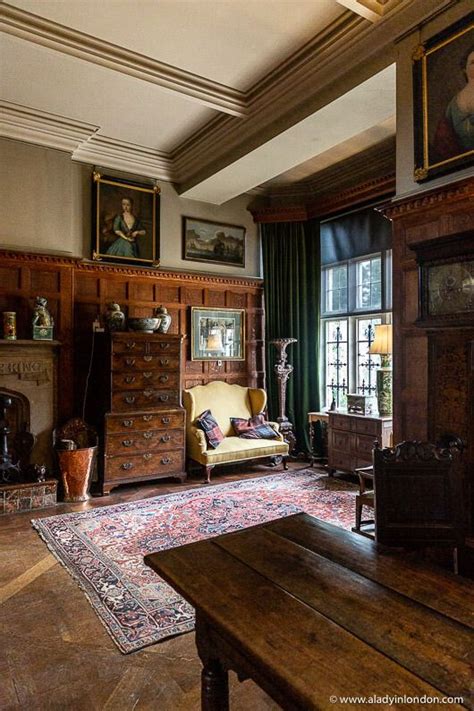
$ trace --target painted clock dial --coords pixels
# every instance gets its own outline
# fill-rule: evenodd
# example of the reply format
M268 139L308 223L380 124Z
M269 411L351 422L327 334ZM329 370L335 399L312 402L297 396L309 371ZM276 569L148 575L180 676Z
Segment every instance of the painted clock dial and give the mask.
M466 313L474 311L474 260L470 261L456 262L450 264L430 265L428 269L428 315L437 315L461 313Z

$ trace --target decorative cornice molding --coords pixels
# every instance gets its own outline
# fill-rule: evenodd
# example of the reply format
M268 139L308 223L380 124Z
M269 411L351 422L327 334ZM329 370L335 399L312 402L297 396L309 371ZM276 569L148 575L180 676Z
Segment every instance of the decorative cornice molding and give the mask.
M98 264L79 257L8 250L0 248L0 259L21 262L52 264L73 268L80 271L116 273L131 276L143 277L158 280L163 279L189 282L228 285L245 288L260 288L264 281L257 277L248 277L226 276L205 272L182 272L178 270L162 269L146 269L138 267L109 264Z
M389 197L395 193L395 173L389 175L367 181L355 187L347 189L335 194L324 196L315 200L307 205L308 218L320 217L324 215L329 215L359 204L364 203L383 196Z
M168 154L138 145L120 141L96 134L80 144L72 154L72 160L84 163L89 163L149 177L172 181L172 163Z
M279 206L249 209L256 223L271 222L288 222L303 221L314 218L328 215L383 196L389 196L395 192L395 174L367 181L355 187L325 196L309 202L305 205Z
M474 178L467 178L455 183L435 189L419 194L400 199L396 199L386 208L382 210L383 214L388 218L392 220L408 214L430 209L439 204L450 203L466 199L474 202Z
M245 115L246 106L245 95L240 91L124 48L4 3L0 7L1 26L6 33L78 58L148 82L221 112L237 116Z
M307 211L305 206L273 206L275 207L255 208L249 208L255 223L266 223L289 222L307 221L308 217Z
M0 101L0 135L4 137L36 144L71 152L75 150L82 142L91 138L99 130L97 126L65 117L44 112L10 102Z

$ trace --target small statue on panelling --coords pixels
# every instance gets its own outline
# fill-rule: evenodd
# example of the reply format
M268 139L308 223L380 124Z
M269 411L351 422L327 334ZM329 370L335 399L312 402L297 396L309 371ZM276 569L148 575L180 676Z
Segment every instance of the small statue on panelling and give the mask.
M47 308L47 299L38 295L36 298L32 322L33 330L33 340L53 340L53 332L54 320Z

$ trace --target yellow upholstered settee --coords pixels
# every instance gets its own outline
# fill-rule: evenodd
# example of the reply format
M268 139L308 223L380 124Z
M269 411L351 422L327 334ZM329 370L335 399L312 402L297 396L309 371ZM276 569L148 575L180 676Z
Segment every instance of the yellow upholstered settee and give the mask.
M246 439L236 436L230 421L231 417L247 419L262 412L265 408L267 398L265 390L245 387L220 381L215 381L202 386L196 386L188 390L184 390L183 401L186 412L186 435L187 459L196 461L204 468L207 482L209 482L212 468L216 465L260 458L283 457L283 466L287 468L288 445L278 431L278 423L271 423L278 434L278 439ZM226 438L214 449L208 446L204 432L195 425L196 418L209 408Z

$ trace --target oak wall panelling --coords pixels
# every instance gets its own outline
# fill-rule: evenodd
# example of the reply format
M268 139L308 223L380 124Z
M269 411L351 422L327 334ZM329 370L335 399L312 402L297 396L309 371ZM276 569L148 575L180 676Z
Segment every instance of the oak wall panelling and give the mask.
M30 338L34 297L40 294L46 297L55 320L55 338L61 342L59 368L59 417L61 421L73 415L82 415L83 400L92 344L92 323L98 314L103 314L111 301L117 301L129 316L150 316L157 305L164 304L172 317L170 333L183 334L183 388L218 380L250 386L264 387L263 292L261 280L217 275L144 269L92 263L80 259L0 250L0 309L17 311L18 337ZM212 362L190 361L190 307L199 305L241 308L246 309L246 361Z
M474 501L474 330L470 327L426 329L415 324L418 314L418 269L415 252L410 246L429 240L434 240L461 233L474 234L474 178L469 178L435 190L393 202L383 213L393 222L393 369L394 441L398 442L407 439L436 440L443 434L448 432L460 435L468 445L464 454L466 477L465 482L468 525L473 536Z

